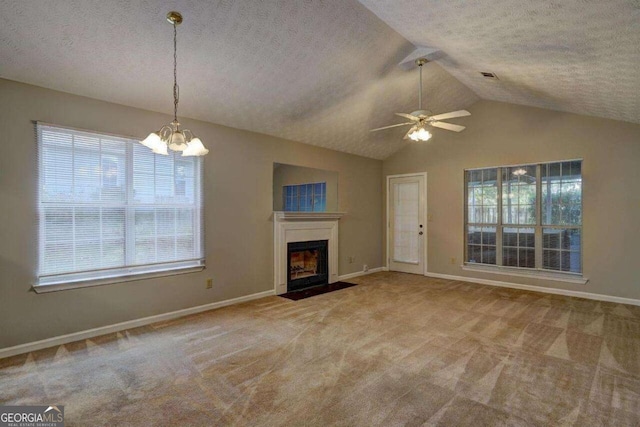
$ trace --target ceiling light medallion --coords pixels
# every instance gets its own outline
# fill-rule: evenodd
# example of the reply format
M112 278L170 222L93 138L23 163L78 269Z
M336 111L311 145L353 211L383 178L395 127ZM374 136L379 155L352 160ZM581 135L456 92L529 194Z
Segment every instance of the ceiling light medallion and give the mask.
M168 150L177 151L182 152L182 156L204 156L210 151L204 147L200 139L195 136L189 129L180 129L180 124L177 119L177 114L179 98L179 87L177 83L177 25L181 24L183 20L182 15L178 12L172 11L167 14L167 21L174 26L174 84L173 88L174 106L174 119L170 124L162 126L159 131L150 133L148 137L144 140L140 142L157 154L168 155Z

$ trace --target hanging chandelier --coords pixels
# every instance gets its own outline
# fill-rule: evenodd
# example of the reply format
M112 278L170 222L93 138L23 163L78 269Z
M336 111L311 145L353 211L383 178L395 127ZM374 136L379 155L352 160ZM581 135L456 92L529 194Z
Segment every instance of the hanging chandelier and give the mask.
M169 124L162 126L160 130L149 134L141 143L157 154L168 155L168 149L175 151L182 152L182 156L202 156L207 154L209 150L205 148L200 139L195 136L189 129L180 129L180 124L177 119L177 114L179 98L179 87L177 83L177 26L182 23L183 19L179 12L172 11L167 14L167 21L174 26L174 83L173 87L174 107L174 120Z

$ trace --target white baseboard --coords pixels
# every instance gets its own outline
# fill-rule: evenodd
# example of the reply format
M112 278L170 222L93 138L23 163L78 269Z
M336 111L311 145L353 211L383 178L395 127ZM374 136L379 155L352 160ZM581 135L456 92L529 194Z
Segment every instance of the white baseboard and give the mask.
M579 291L575 291L529 285L498 281L487 279L459 276L427 272L425 276L437 278L475 283L493 286L502 287L546 293L583 298L587 299L610 302L633 305L640 306L640 300L628 298L597 294Z
M387 271L385 267L380 267L376 268L373 268L366 271L360 271L339 276L337 280L343 281L341 280L346 280L357 277L374 273L383 271Z
M269 296L275 295L274 289L266 291L231 299L175 311L133 320L68 334L6 348L0 349L0 359L12 356L68 343L124 330L138 327L162 321L165 321L218 308L249 301Z

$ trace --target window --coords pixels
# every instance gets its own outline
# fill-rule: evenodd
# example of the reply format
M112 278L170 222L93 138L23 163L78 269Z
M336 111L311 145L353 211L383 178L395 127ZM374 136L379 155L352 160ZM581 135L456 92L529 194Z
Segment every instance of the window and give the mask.
M38 286L118 277L203 266L201 164L200 157L180 157L177 153L168 156L156 155L135 140L95 133L69 129L38 123L39 221L39 253Z
M465 258L467 264L493 265L523 269L582 273L582 187L581 160L470 170L465 171L466 193L465 237L466 241Z
M326 181L319 183L314 183L295 185L287 185L283 187L284 211L298 211L321 212L326 211Z

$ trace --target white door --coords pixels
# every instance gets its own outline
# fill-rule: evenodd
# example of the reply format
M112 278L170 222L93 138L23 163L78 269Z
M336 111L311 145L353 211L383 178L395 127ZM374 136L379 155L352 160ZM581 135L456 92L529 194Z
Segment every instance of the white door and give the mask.
M426 228L425 218L426 206L426 180L424 174L407 176L389 177L388 193L387 197L388 203L389 221L388 226L389 270L417 274L425 274Z

